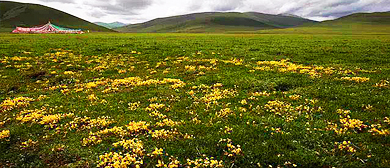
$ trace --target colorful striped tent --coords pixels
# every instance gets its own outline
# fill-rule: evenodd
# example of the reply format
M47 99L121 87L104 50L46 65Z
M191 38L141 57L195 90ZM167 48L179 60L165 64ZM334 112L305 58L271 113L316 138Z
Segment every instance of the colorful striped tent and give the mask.
M28 33L45 34L51 33L70 34L83 34L84 32L80 29L72 29L60 27L50 23L50 20L48 23L40 27L25 28L21 27L16 27L16 29L11 32L14 33Z

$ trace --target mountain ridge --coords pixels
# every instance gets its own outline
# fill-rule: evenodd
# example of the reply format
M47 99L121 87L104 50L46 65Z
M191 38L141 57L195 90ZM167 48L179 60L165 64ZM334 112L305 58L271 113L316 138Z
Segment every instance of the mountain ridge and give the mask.
M121 32L207 32L230 31L255 30L293 27L308 23L317 23L314 21L307 19L289 16L267 14L254 12L247 12L243 13L237 12L204 12L202 13L196 13L159 18L157 18L143 23L133 24L114 29Z

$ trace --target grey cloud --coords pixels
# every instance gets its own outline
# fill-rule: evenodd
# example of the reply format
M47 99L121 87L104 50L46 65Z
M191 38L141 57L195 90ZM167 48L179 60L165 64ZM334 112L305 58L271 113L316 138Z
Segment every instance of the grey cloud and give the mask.
M60 10L65 6L71 8L65 10L75 14L86 19L96 20L107 19L116 19L131 22L142 22L161 17L198 12L211 12L218 11L223 12L227 11L246 12L250 11L263 13L274 14L286 13L308 18L314 18L319 20L326 19L332 19L359 12L379 12L390 11L390 0L14 0L22 2L38 2L43 5L50 5Z
M152 0L121 0L111 1L115 3L110 3L110 1L106 0L97 0L93 1L89 1L85 2L85 5L100 9L104 11L108 14L119 15L136 15L138 12L138 10L144 9L152 4Z
M231 11L236 9L242 6L243 4L243 0L216 0L212 3L210 4L214 12L215 11Z
M96 18L100 18L106 16L107 14L103 12L99 11L91 11L93 12L88 12L89 15Z
M340 17L354 13L361 12L371 12L375 9L381 8L382 5L388 5L387 9L390 10L390 2L386 0L343 0L344 1L336 0L319 1L317 0L308 0L303 5L299 5L298 1L294 1L297 2L294 7L289 8L282 13L289 13L299 15L305 17L315 17L336 18Z
M71 4L69 3L73 3L76 1L72 0L40 0L38 1L45 2L55 2L66 3Z

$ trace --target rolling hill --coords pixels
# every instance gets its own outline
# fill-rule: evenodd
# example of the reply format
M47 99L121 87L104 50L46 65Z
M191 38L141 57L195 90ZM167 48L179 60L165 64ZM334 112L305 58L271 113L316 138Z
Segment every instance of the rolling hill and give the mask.
M261 30L257 32L259 33L282 34L390 34L390 12L376 12L374 13L357 13L341 17L337 19L325 21L319 23L311 24L307 24L303 26L292 28L273 30Z
M156 19L143 23L129 25L114 29L121 32L216 32L239 31L252 31L266 29L287 28L309 23L315 23L315 21L293 16L264 14L253 12L240 13L234 12L208 12L204 13L197 13Z
M375 12L373 13L357 13L345 16L334 20L321 22L323 23L321 24L331 23L329 24L334 24L338 23L341 24L341 23L345 24L350 23L369 24L388 25L390 25L390 12Z
M96 31L109 32L114 31L109 29L89 22L66 13L52 8L40 5L34 4L13 2L5 1L0 1L0 28L4 30L11 29L15 28L16 26L29 27L46 24L49 21L59 26L71 28L79 28L85 30Z
M110 29L112 29L122 27L126 25L126 24L119 22L106 23L102 22L95 22L93 23Z

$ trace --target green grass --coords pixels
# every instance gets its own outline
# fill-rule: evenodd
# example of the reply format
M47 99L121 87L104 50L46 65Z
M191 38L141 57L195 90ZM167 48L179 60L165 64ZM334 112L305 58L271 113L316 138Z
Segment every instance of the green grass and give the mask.
M330 34L155 34L96 34L77 35L24 35L0 34L0 101L21 96L37 99L41 95L47 95L45 99L32 101L29 105L0 113L0 131L10 130L10 137L0 138L0 167L58 167L63 166L76 167L97 166L100 155L110 152L133 153L111 145L119 140L136 138L143 143L144 155L138 158L144 161L143 167L154 167L160 159L169 164L171 156L176 158L184 165L187 159L196 159L208 157L223 161L224 167L253 167L257 166L306 167L388 167L390 155L389 148L390 142L389 135L380 135L370 132L375 128L389 131L390 125L384 118L389 116L390 87L374 87L383 80L390 80L389 56L390 50L390 35L376 35L354 34L350 35ZM76 117L88 116L94 119L103 116L109 116L114 122L105 128L124 126L132 121L145 121L149 123L149 130L176 129L179 134L169 138L155 139L150 133L143 131L123 136L113 134L101 135L102 143L83 146L82 139L88 137L90 132L96 132L106 128L76 129L71 130L65 126ZM74 117L63 118L51 128L46 124L31 121L23 123L16 118L26 109L41 109L45 107L46 115L74 113ZM105 89L114 87L109 79L122 79L128 77L139 77L144 81L169 78L185 82L184 87L172 88L172 84L156 84L137 86L130 84L118 86L117 92L103 93ZM337 124L339 129L343 127L339 120L344 117L337 113L337 109L350 110L349 116L362 122L356 127L350 128L343 134L336 134L329 125ZM173 121L182 122L178 125L160 127L157 123L162 120L151 116L147 108L152 102L166 105L157 111ZM283 67L272 67L268 72L258 69L265 66L263 61L278 61L289 58L288 67L301 66L299 70L283 71ZM223 97L207 105L208 100L201 98L217 90L205 86L213 87L217 83L222 83L220 90L225 90ZM234 146L243 150L233 157L226 156L224 152L232 153L221 139L229 138ZM317 70L319 77L314 77L302 70L302 66L311 69L317 67L332 68L333 73L326 74L323 70ZM355 152L341 151L335 142L350 141ZM269 106L275 100L283 102L282 112L272 111ZM360 83L340 79L344 77L367 77L368 81ZM165 156L148 157L156 147L163 149ZM84 84L99 80L108 82L88 89ZM19 146L29 139L38 142L25 149ZM252 92L266 92L270 95L252 97ZM139 107L131 110L129 103L139 102ZM300 105L307 106L308 110L298 110ZM89 100L90 95L96 95L98 100ZM47 89L62 85L68 88ZM185 139L184 134L193 135L191 139ZM226 127L232 128L232 132L225 132ZM225 116L221 114L221 110L229 112ZM30 58L18 60L15 56ZM76 74L63 74L69 70ZM99 70L99 65L107 68ZM85 89L76 93L80 87Z

